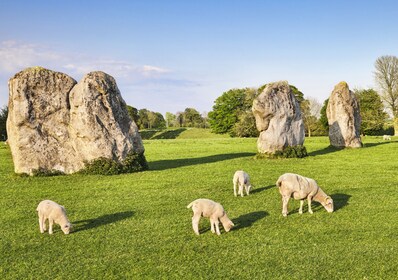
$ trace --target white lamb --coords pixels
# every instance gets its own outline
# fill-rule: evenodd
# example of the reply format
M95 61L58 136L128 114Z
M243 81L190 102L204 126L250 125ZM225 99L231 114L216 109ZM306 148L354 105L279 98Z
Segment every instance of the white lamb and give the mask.
M208 199L198 199L188 204L187 209L192 207L193 213L192 222L192 226L195 234L199 235L199 223L201 216L205 217L210 218L211 228L213 234L216 230L217 235L220 235L219 222L220 220L226 232L229 232L234 225L232 221L228 217L222 205L218 203Z
M312 200L316 201L322 204L325 209L330 213L334 211L333 201L331 197L325 194L321 188L317 185L316 181L310 178L304 177L297 174L287 173L281 175L275 184L279 187L279 191L282 196L283 207L282 208L282 215L286 217L288 213L287 205L290 197L292 197L297 200L300 200L300 204L299 213L302 214L303 212L302 207L303 209L304 200L307 199L308 203L308 212L312 214L311 203Z
M383 140L391 140L391 136L389 135L383 135Z
M250 179L249 175L245 172L241 170L237 171L236 171L233 177L233 181L234 195L237 196L237 194L236 189L239 184L238 194L240 194L243 198L243 187L245 187L246 193L248 196L251 189Z
M36 210L38 211L40 231L43 234L46 229L46 220L49 219L49 234L53 234L53 223L59 224L64 234L69 234L71 229L71 224L68 219L66 215L66 211L64 207L51 200L42 200L39 204Z

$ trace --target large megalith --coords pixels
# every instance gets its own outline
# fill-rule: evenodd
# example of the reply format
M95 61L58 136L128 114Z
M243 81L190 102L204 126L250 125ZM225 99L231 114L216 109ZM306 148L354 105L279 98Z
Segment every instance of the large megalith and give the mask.
M359 104L353 92L349 90L349 88L346 82L341 82L335 86L330 96L328 103L326 112L329 126L329 137L331 145L337 147L346 147L357 148L362 147L362 144L360 136L360 132L361 120Z
M256 120L256 126L260 133L257 143L259 153L266 154L274 154L279 151L282 151L288 147L302 146L305 138L304 124L301 116L301 112L299 103L295 97L287 81L282 81L268 84L263 91L254 100L252 110Z
M93 72L88 74L78 83L68 75L39 67L32 67L19 72L9 80L9 112L7 122L8 141L14 162L14 169L16 173L26 173L31 175L36 171L58 171L68 174L76 172L84 168L87 163L93 160L104 158L118 162L122 162L130 153L143 155L144 149L136 124L129 118L125 103L121 96L114 79L110 76L102 72Z

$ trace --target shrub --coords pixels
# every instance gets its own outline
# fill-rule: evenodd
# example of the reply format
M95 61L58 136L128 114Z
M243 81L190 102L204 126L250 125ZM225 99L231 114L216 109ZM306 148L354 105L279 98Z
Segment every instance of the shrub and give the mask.
M305 146L299 145L295 146L288 146L284 148L284 149L280 151L276 151L274 154L266 153L258 153L255 157L256 159L273 158L302 158L308 156L307 150L306 150Z
M118 162L114 160L108 158L102 157L85 163L85 168L77 172L81 174L102 175L115 175L125 173L129 173L143 171L149 168L145 157L143 153L139 154L134 152L130 152L122 162Z
M42 168L38 168L40 169L36 169L32 170L32 176L41 177L54 176L65 175L62 171L56 170L54 169L50 170Z

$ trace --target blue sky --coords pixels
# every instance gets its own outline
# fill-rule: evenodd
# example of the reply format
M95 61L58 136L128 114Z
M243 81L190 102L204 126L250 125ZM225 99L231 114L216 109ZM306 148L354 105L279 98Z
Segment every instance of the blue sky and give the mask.
M320 103L328 98L335 84L343 80L348 82L351 88L375 87L373 73L375 60L381 55L398 55L398 1L317 1L313 0L279 1L258 0L224 1L220 0L184 1L117 1L86 0L82 1L40 1L0 0L0 107L8 103L8 79L25 68L38 65L56 71L66 73L78 81L88 72L98 70L106 72L115 78L123 97L128 104L140 109L145 108L162 113L182 111L189 106L201 112L210 112L216 98L231 88L256 87L273 81L286 80L300 89L306 97L316 98Z

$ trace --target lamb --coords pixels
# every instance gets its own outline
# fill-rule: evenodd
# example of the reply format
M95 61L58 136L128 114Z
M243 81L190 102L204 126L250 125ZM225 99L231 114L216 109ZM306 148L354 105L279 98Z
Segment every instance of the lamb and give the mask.
M383 135L383 140L390 140L391 142L391 136L389 135Z
M187 209L192 207L193 213L192 222L192 226L195 234L199 235L199 223L201 216L205 217L210 218L211 228L211 232L215 233L216 230L217 235L220 235L219 222L220 220L226 232L229 232L234 225L232 221L228 217L222 205L218 203L208 199L198 199L188 204Z
M243 187L245 187L246 193L248 196L251 189L250 179L249 175L245 172L241 170L237 170L239 171L236 171L233 177L233 185L235 198L237 196L236 189L237 185L239 185L238 195L239 193L243 198Z
M53 234L53 223L59 224L64 234L69 234L71 229L71 224L68 219L66 215L66 211L64 207L51 200L42 200L39 204L36 211L38 211L40 231L43 234L46 229L46 220L49 219L49 234Z
M308 212L313 214L311 207L311 201L313 200L318 202L322 204L325 209L330 213L334 211L334 207L332 198L325 193L317 184L315 180L301 176L297 174L287 173L281 175L275 184L279 187L279 191L282 196L283 207L282 208L282 214L285 218L288 213L287 207L290 197L292 197L297 200L301 200L300 201L299 215L303 213L302 207L303 209L304 200L307 199L308 203Z

